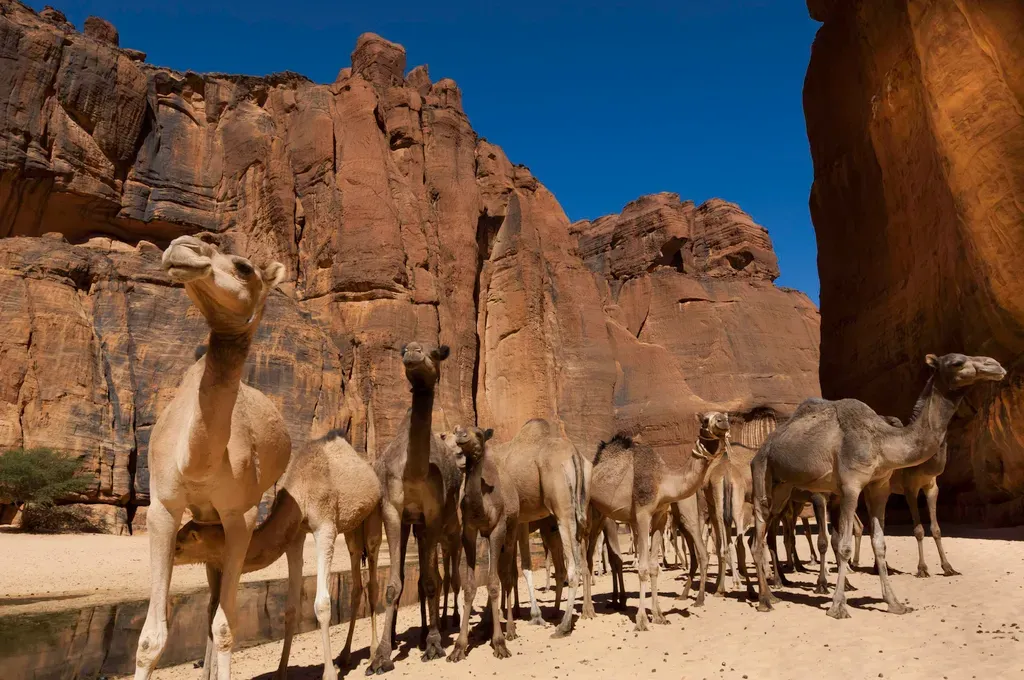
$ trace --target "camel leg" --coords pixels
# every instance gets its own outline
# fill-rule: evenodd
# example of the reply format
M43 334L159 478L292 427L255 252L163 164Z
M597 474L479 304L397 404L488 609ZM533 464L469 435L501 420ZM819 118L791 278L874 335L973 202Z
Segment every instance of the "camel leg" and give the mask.
M220 601L214 618L213 635L216 651L217 680L230 680L231 656L234 639L234 631L237 625L237 593L245 556L252 533L254 522L248 520L247 515L255 516L257 508L253 508L244 515L222 515L221 520L224 531L225 541L220 597Z
M818 594L828 594L827 565L826 555L828 546L827 525L827 510L825 497L820 494L812 494L811 500L815 515L815 520L818 527L818 551L820 556L819 561L819 573L814 592ZM834 548L838 556L838 539Z
M550 552L545 543L545 591L550 591L551 583L552 559Z
M684 530L689 534L692 546L696 553L695 558L691 562L689 582L684 597L688 596L695 572L699 568L701 580L694 606L704 606L706 592L708 561L709 563L704 521L698 508L696 496L681 501L682 504L692 504L684 511L680 511L680 521Z
M607 540L602 517L591 511L589 530L585 538L586 544L584 548L587 569L588 573L593 573L595 552L599 540L603 549L607 547ZM584 592L581 619L592 619L596 617L592 599L592 580L588 579L584 584Z
M535 591L533 581L532 565L529 542L529 536L530 532L528 524L524 524L517 530L518 536L521 566L526 583L530 602L530 623L536 625L543 625L543 618L535 596ZM550 562L550 551L546 551L548 556Z
M502 591L509 594L517 580L516 559L517 526L511 522L506 531L505 544L499 561ZM506 612L506 625L505 640L509 641L517 639L516 624L512 604L512 600L509 596Z
M781 569L778 554L778 535L777 530L782 522L781 516L775 515L771 523L771 527L768 534L769 550L776 579L776 584L785 587L792 587L792 582L788 580Z
M932 536L935 541L940 558L942 568L945 576L962 575L954 569L949 562L942 547L942 538L937 516L937 503L939 490L936 479L932 479L931 485L925 488L925 493L929 511L929 516Z
M441 551L441 559L443 571L442 584L442 606L440 618L440 624L442 628L446 626L448 613L448 600L451 583L451 565L450 567L451 557L450 552L446 544L442 543L443 547Z
M713 524L714 540L717 563L717 571L714 595L719 596L724 596L728 589L724 576L726 564L724 556L727 539L726 528L724 518L724 479L718 479L710 484L712 499L711 507L713 514Z
M286 598L285 625L283 644L278 670L276 676L280 680L286 680L288 675L288 663L292 640L298 626L299 612L301 607L302 585L303 550L305 537L305 531L297 531L295 536L289 543L286 549L288 568L288 589Z
M890 491L888 480L872 484L865 488L865 500L868 508L872 531L872 545L881 583L883 599L888 603L888 612L896 614L905 614L913 609L899 602L893 590L889 580L885 558L886 549L884 539L885 507Z
M553 576L555 580L555 591L554 608L556 612L561 611L561 602L563 591L566 581L566 565L564 552L560 541L553 541L552 548Z
M167 643L169 607L168 596L172 572L175 540L183 509L169 509L153 497L147 518L150 548L151 589L149 606L137 649L135 680L149 680Z
M759 589L757 611L762 612L772 611L772 604L778 600L771 592L768 582L768 537L769 527L777 521L778 514L788 501L792 492L792 488L785 484L780 484L770 491L770 507L764 507L764 499L754 499L754 517L755 525L753 554Z
M808 544L809 548L810 558L812 562L819 562L819 557L815 548L815 544L809 522L808 518L802 517L801 521Z
M438 566L438 535L429 525L424 527L418 541L420 572L424 588L424 594L428 604L429 625L426 640L425 650L422 656L422 661L428 661L445 657L438 627L439 611L439 590L440 576Z
M741 587L737 561L737 552L736 545L742 543L744 532L742 528L742 522L744 495L738 484L730 487L731 495L731 505L733 512L731 524L725 524L725 537L732 582L734 590L739 590ZM735 527L735 538L730 534Z
M863 524L858 515L855 512L853 520L853 535L855 540L854 545L854 552L852 560L852 565L855 567L859 567L860 559L861 540L863 536Z
M563 562L568 583L568 591L566 601L566 609L562 620L552 637L563 637L569 635L572 630L577 587L579 580L580 569L579 546L576 538L577 532L575 513L570 506L558 522L558 527L563 555Z
M345 646L338 657L338 663L341 668L347 668L350 662L352 640L363 589L360 561L365 542L362 526L344 535L350 556L351 591L350 596L350 618Z
M511 657L501 627L501 609L500 604L501 590L501 569L500 558L507 530L504 522L499 521L492 531L487 540L489 551L488 585L488 603L491 609L492 629L491 644L494 656L500 659Z
M696 555L695 543L688 533L684 532L683 537L683 545L685 550L689 552L690 556L689 562L687 567L688 575L687 581L682 594L682 599L686 600L689 596L690 591L696 579L696 575L698 567L698 561Z
M408 541L413 529L412 525L402 523L400 530L400 554L399 577L400 587L398 593L398 603L401 599L401 595L404 591L405 575L405 568L407 556ZM423 593L422 588L422 573L417 581L417 599L420 604L421 624L421 629L425 628L426 624ZM393 648L397 647L397 612L391 621L390 636L391 644ZM421 630L421 638L425 637ZM421 647L425 641L421 639Z
M450 663L465 660L468 648L469 622L472 614L473 600L475 596L476 588L475 580L477 531L469 527L464 527L462 537L463 550L460 565L464 604L460 632L455 644L447 659Z
M839 519L834 528L834 548L838 547L836 554L838 569L837 583L833 596L833 603L826 614L831 617L837 619L851 618L846 607L845 589L850 557L852 552L852 541L853 519L861 489L852 487L842 489L840 502Z
M665 516L663 512L660 516L653 519L654 532L651 544L654 553L650 561L651 592L652 610L652 623L657 624L667 624L668 621L661 610L658 598L658 578L663 557L662 552L664 548L664 537Z
M367 603L369 611L371 628L371 644L369 650L372 657L378 645L377 626L377 608L379 600L378 565L379 550L381 541L381 518L379 510L375 510L364 522L363 527L364 536L366 540L367 568L368 573L367 584Z
M376 650L367 669L367 674L375 673L380 674L394 669L394 664L391 659L394 631L396 623L396 612L402 589L404 573L403 562L404 545L408 535L408 525L402 525L400 512L385 500L382 504L382 519L389 550L389 576L385 591L385 613L382 631Z
M324 656L324 669L323 676L324 680L337 680L337 675L330 650L330 627L332 611L329 587L330 570L333 558L334 545L337 534L335 526L330 523L326 523L313 533L317 556L317 567L316 594L314 604L314 611L320 628L322 648Z
M219 604L219 599L221 579L221 572L215 565L205 564L209 593L209 598L207 612L207 636L205 654L202 668L201 679L208 680L212 677L216 677L216 658L212 633L214 617Z
M635 631L648 631L648 619L646 601L646 589L650 579L650 558L651 516L644 511L637 513L633 530L637 551L637 566L639 581L639 604L635 622Z
M904 494L911 513L914 527L914 534L917 544L919 559L918 569L916 575L919 578L926 578L930 576L925 559L924 552L924 529L917 501L920 488L915 487L906 489Z

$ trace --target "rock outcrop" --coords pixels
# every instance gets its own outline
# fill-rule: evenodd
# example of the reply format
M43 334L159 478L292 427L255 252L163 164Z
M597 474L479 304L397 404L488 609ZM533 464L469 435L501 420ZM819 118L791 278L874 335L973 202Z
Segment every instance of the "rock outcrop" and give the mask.
M925 354L955 351L993 356L1011 371L1002 385L972 391L950 431L950 461L942 482L946 491L962 491L959 504L967 511L1009 503L1019 510L1024 488L1024 265L1024 79L1024 6L1019 2L987 2L857 0L849 2L808 2L813 17L824 22L815 39L804 88L804 105L815 173L810 205L818 241L822 318L820 379L825 397L858 397L882 412L906 418L926 377Z
M82 35L56 14L38 15L13 0L0 0L0 91L12 105L0 125L0 318L9 330L0 340L0 448L46 444L80 457L100 480L87 499L129 506L128 517L142 518L146 495L146 445L149 429L203 338L201 320L159 270L157 250L178 234L206 231L259 263L272 259L287 263L293 283L270 301L246 378L281 404L295 445L333 426L347 427L353 446L373 453L393 438L409 401L399 350L412 338L450 345L436 399L438 429L479 420L507 439L530 417L552 418L586 451L621 426L643 431L669 456L689 453L695 412L710 405L732 409L760 433L766 420L819 390L815 379L817 315L804 296L773 287L777 264L766 232L736 206L719 200L697 207L666 195L640 199L619 215L572 226L553 195L529 172L473 132L453 80L432 81L425 65L407 71L405 49L374 34L361 35L348 66L328 85L290 73L256 77L176 72L146 64L138 52L119 47L114 27L91 20Z

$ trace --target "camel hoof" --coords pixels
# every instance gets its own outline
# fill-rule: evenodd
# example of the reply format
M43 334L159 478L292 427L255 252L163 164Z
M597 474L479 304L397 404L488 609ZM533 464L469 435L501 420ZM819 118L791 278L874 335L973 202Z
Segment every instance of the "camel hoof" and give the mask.
M492 641L493 653L495 657L501 659L510 657L511 655L505 643L504 639L500 637Z
M596 612L592 606L590 607L584 607L581 613L580 618L585 620L592 619L596 618Z
M827 615L830 617L838 620L851 618L844 603L838 605L834 605L827 611Z
M634 630L636 632L646 632L649 630L647 622L638 621L635 625Z
M421 657L421 661L425 662L445 657L444 651L440 644L440 640L428 640L426 647L426 649Z
M813 592L817 594L828 595L828 589L827 584L817 583L815 587Z
M930 574L926 566L921 565L918 569L916 575L917 578L929 578Z
M773 607L769 599L760 599L756 608L758 612L766 613L772 611Z
M447 662L458 662L463 660L466 658L467 650L467 645L457 641L452 651L447 657Z
M695 600L693 606L698 607L703 607L705 604L705 598L704 594L699 594ZM625 608L625 606L622 607Z
M538 611L531 614L531 617L529 621L530 625L535 625L542 626L546 624L540 612Z
M336 660L338 666L343 669L349 667L351 660L351 655L350 650L346 649L340 653Z
M781 601L777 596L772 593L769 593L768 600L773 604L777 604Z
M552 634L551 638L555 639L559 639L564 638L569 636L571 632L571 627L567 628L563 625L559 625Z
M510 641L518 639L518 635L514 627L510 627L512 628L507 629L505 633L505 640Z
M366 675L371 675L375 674L379 675L394 670L394 664L388 656L385 656L378 653L371 662L366 671ZM377 650L381 650L379 646Z
M943 565L943 571L945 576L957 576L961 575L961 573L952 568L950 565Z
M896 602L897 603L890 604L888 608L888 613L900 615L909 613L913 611L913 607Z
M851 584L848 580L846 580L844 585L844 589L846 590L853 591L857 591L858 589Z
M652 615L652 623L659 625L667 625L669 622L667 618L660 612Z
M850 564L852 568L856 569L859 568L859 559L853 559Z

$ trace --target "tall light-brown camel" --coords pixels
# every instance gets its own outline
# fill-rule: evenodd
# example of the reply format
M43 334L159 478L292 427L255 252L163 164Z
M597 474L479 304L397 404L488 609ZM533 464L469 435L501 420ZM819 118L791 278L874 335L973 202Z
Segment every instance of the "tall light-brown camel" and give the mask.
M566 577L568 588L565 612L553 635L558 638L572 632L576 592L582 568L581 546L587 521L588 493L591 465L560 432L556 426L542 419L533 419L524 424L511 441L494 447L493 455L514 482L519 498L519 548L524 575L527 583L531 606L531 623L542 624L543 620L535 596L529 547L529 523L551 516L556 520L566 563Z
M382 516L390 554L389 580L386 589L384 631L366 673L384 673L394 667L391 657L394 642L397 608L404 581L404 562L410 530L415 525L423 593L428 605L428 628L422 660L426 661L444 657L439 630L439 577L437 547L443 537L459 530L458 499L462 478L450 449L440 437L431 431L435 388L440 376L440 365L450 354L447 346L434 347L423 343L411 342L402 349L403 366L412 394L412 404L395 438L373 464L382 486Z
M289 585L286 604L284 641L277 677L286 678L291 642L296 629L302 593L303 546L306 533L313 533L317 556L317 580L314 610L320 627L324 660L323 680L336 680L337 676L330 648L329 629L331 618L329 579L335 541L338 534L344 534L349 552L352 584L348 636L338 660L344 668L349 662L355 622L362 595L361 558L366 555L368 567L368 596L371 621L372 648L376 647L377 559L381 540L380 483L370 464L353 449L340 433L334 432L309 444L293 457L283 476L269 517L253 532L242 570L246 573L266 568L287 551ZM204 563L217 569L223 568L224 532L220 525L199 525L189 521L177 534L175 564Z
M150 544L151 597L137 652L135 680L149 679L167 643L169 607L168 594L173 566L175 538L184 509L188 508L197 523L221 523L225 534L223 570L218 579L210 579L211 596L218 601L207 632L217 652L218 678L229 680L233 631L237 624L236 593L260 498L285 470L290 457L290 439L279 411L265 395L241 382L243 368L270 291L284 279L286 269L277 262L260 269L245 258L222 253L213 245L188 235L173 240L162 256L162 265L173 281L184 284L186 292L210 327L208 350L186 373L171 403L162 411L152 431L149 445L150 503L147 519Z
M485 536L488 546L488 603L491 615L492 631L491 644L495 658L507 658L511 656L504 641L516 639L511 592L516 576L515 555L519 501L514 482L501 465L488 450L487 442L493 434L491 428L485 431L475 427L455 429L455 436L465 460L466 477L461 501L462 535L462 557L460 567L464 596L464 615L459 636L447 661L457 662L466 658L468 646L469 622L476 593L475 577L478 535ZM507 632L502 636L501 626L500 602L503 595L508 604L506 620Z
M918 465L937 455L945 440L947 428L968 387L982 381L1000 381L1007 373L994 358L948 354L941 357L928 355L925 362L933 371L915 407L912 422L904 428L895 427L862 402L851 399L836 401L809 399L799 406L793 417L770 434L752 462L755 502L756 543L755 547L760 593L758 611L771 610L771 597L762 561L765 545L766 516L776 515L787 503L794 488L838 494L840 506L838 526L832 533L833 548L838 556L839 572L829 617L848 618L844 588L852 550L853 517L863 489L872 531L872 545L881 582L882 594L890 612L901 614L910 610L898 601L890 585L885 562L884 511L893 471Z
M696 447L679 469L670 469L651 447L621 433L599 445L595 458L591 491L591 507L601 518L608 517L627 524L631 527L637 547L637 566L640 583L636 630L647 630L646 586L650 582L653 622L660 624L667 623L658 603L657 579L660 568L659 559L651 559L651 543L659 553L670 504L694 495L707 481L707 473L711 464L724 448L720 444L729 426L727 417L723 413L712 412L698 416L701 424ZM602 524L593 521L587 549L588 560L592 560L593 549ZM584 613L593 613L589 588L585 588Z

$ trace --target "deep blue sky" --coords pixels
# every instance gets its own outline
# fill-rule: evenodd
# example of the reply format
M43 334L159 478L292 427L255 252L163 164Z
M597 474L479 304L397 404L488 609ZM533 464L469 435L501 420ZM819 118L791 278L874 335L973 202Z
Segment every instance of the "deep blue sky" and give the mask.
M320 82L332 82L340 68L348 66L356 37L369 30L406 46L409 67L427 62L432 78L453 77L463 91L464 107L477 133L502 146L512 161L524 164L555 194L572 220L618 212L625 203L645 193L671 191L698 202L717 196L736 202L770 230L783 272L777 283L797 288L818 299L815 241L807 206L812 174L801 104L802 83L816 26L798 0L686 0L602 2L544 0L431 2L400 0L348 2L324 0L160 0L49 0L80 29L90 13L108 19L120 30L121 45L146 51L150 63L176 68L261 75L288 69Z

